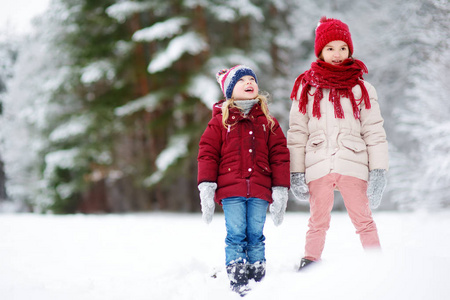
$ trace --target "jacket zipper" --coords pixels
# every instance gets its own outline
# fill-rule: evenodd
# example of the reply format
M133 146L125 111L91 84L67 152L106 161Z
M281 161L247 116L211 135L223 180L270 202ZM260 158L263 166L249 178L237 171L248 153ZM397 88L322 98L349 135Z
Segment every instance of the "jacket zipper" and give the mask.
M247 187L247 198L251 197L250 196L250 179L246 179Z

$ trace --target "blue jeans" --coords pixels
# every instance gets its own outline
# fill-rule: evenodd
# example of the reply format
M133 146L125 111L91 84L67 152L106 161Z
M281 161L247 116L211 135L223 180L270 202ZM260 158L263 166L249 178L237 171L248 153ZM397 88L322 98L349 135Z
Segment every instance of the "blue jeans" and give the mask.
M265 238L263 234L263 230L266 218L267 208L269 204L267 201L258 198L230 197L222 200L222 203L225 216L227 235L225 240L226 246L225 250L226 258L226 265L239 262L248 262L252 264L256 262L265 262Z

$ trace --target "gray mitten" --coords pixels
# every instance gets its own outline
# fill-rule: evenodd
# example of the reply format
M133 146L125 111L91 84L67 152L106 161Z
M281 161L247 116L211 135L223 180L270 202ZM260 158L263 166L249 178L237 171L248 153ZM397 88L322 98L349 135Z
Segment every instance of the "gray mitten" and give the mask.
M377 208L380 205L383 193L387 183L386 170L382 169L375 169L369 172L369 179L368 184L367 195L369 200L370 206L373 209Z
M308 185L306 184L305 177L305 173L301 173L297 172L295 173L291 173L290 182L291 186L291 190L296 200L301 201L308 201L310 196L309 191Z
M203 182L198 185L198 188L200 192L201 207L202 213L202 218L205 223L208 224L211 222L213 217L215 206L214 198L217 185L215 182Z
M286 210L288 198L288 188L286 187L276 186L272 188L272 197L273 201L269 209L270 212L275 226L279 226L283 221L284 219L284 215Z

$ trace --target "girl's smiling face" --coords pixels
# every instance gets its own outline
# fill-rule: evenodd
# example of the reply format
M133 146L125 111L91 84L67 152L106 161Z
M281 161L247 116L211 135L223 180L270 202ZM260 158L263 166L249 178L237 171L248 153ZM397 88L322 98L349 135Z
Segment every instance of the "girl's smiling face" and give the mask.
M333 41L327 44L323 49L319 58L323 59L326 62L335 65L341 64L345 59L349 58L349 48L347 44L343 41L337 40L339 41Z
M235 85L233 90L232 97L233 99L238 100L248 100L255 99L258 95L259 89L258 91L258 86L254 77L249 75L248 75L241 77Z

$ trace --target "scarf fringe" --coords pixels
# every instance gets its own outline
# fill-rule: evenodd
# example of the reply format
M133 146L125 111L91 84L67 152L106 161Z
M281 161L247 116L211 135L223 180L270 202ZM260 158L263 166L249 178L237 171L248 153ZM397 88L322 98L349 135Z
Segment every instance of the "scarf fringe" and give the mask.
M370 98L367 90L363 82L359 82L359 85L361 89L362 95L361 99L359 99L359 101L358 105L360 105L363 100L366 108L366 109L370 109L371 107Z
M304 74L302 74L298 76L295 81L294 86L291 93L290 98L291 100L295 100L301 83L304 76Z
M323 97L323 93L322 89L316 89L315 93L314 94L313 114L313 116L318 118L319 120L321 116L320 109L320 102Z
M358 107L359 105L357 104L353 93L350 93L350 98L349 98L351 102L353 111L353 116L354 114L355 119L359 119L360 117L360 111Z

